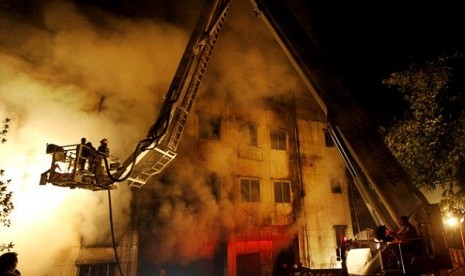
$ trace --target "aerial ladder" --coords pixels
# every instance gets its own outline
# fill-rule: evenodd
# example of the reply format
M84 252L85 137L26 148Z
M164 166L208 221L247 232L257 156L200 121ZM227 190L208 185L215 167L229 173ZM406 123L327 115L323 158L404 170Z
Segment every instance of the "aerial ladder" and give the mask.
M127 160L121 164L117 158L112 156L98 158L103 161L90 170L86 167L78 168L79 160L86 159L82 155L83 149L86 149L87 145L69 145L64 147L53 144L47 145L47 153L52 155L52 167L41 175L40 184L50 183L57 186L87 189L97 191L116 187L115 183L125 181L132 187L141 188L151 177L162 172L165 168L177 155L177 150L187 122L190 111L193 105L217 41L228 13L231 1L207 0L204 5L184 52L168 91L165 96L164 102L158 117L148 132L147 137L138 143L136 148ZM97 157L103 157L100 153L96 152Z
M165 139L155 139L149 147L154 149L143 151L137 158L135 162L137 164L128 180L128 185L140 188L143 185L153 176L160 173L176 156L176 152L187 122L188 116L195 99L205 72L229 10L230 1L209 1L213 3L207 3L203 11L190 39L172 83L168 91L167 100L162 108L160 120L152 127L151 132L155 133L155 137L165 135ZM182 103L176 106L174 115L170 114L173 107L172 104L178 101L181 94L183 95ZM163 118L169 115L173 117L169 120ZM166 134L163 134L165 128L167 128Z
M430 204L424 195L413 185L364 112L355 101L345 86L330 68L325 60L325 55L319 47L312 30L307 14L294 3L298 1L251 0L257 14L265 23L322 109L327 115L329 131L343 158L366 205L377 225L383 225L390 229L396 229L400 228L398 221L399 215L406 215L410 217L411 222L417 226L425 244L425 256L413 258L407 270L404 265L399 274L418 273L437 273L441 270L448 269L452 266L448 249L446 244L444 230L440 210L438 204ZM379 269L381 251L378 251L371 260L367 260L364 267L359 271L353 273L357 275L371 275ZM351 250L353 254L357 250Z

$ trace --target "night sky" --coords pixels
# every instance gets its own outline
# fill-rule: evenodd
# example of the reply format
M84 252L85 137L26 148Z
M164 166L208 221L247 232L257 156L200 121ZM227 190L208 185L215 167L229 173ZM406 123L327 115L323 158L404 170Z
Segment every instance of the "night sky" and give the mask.
M434 60L439 54L459 52L464 53L465 45L463 41L465 21L458 2L448 1L373 1L369 2L361 1L330 1L318 0L308 2L308 10L311 15L314 31L321 45L325 50L329 61L342 79L350 91L361 104L367 107L367 111L375 124L383 124L392 117L400 114L405 108L400 96L395 91L389 91L381 85L381 80L389 76L392 72L405 70L412 61L419 62L426 60Z

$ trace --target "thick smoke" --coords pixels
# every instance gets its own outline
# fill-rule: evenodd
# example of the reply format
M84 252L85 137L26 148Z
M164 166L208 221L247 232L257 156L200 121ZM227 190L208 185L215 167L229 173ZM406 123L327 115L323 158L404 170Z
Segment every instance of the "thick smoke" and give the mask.
M247 105L256 107L262 101L264 96L272 96L296 90L299 84L294 69L290 65L286 57L262 21L256 15L249 1L234 1L222 35L219 40L209 68L209 73L206 77L206 84L210 93L218 97L225 98L239 104Z
M78 143L81 137L86 137L96 145L102 137L109 138L111 154L125 159L144 136L154 120L192 30L152 17L137 9L136 4L126 0L128 14L120 14L123 4L114 9L66 1L24 1L25 7L8 0L0 5L0 116L13 119L7 143L1 147L0 165L13 180L11 188L14 192L15 208L10 229L1 229L3 241L13 241L19 253L24 275L46 275L63 248L80 236L85 244L101 244L106 242L110 231L101 226L108 222L108 202L106 193L38 185L40 174L49 168L50 158L45 152L45 144L52 143L64 145ZM222 148L220 152L207 152L202 161L192 158L187 150L167 175L170 186L156 183L148 188L163 194L164 198L141 200L158 208L140 213L157 240L150 253L155 262L179 261L188 262L198 257L198 249L205 246L204 241L221 241L224 230L235 228L232 203L228 195L232 187L222 187L226 195L216 195L213 187L225 177L216 173L231 165L229 148ZM201 91L204 95L228 98L238 103L256 105L266 93L290 91L296 88L297 81L284 56L261 21L254 17L252 7L247 0L235 1L226 25L213 56ZM126 185L121 185L112 193L116 230L129 221L130 192ZM184 12L185 16L193 16L192 12ZM167 6L154 5L161 9ZM178 20L185 23L193 20ZM159 10L153 14L164 14Z
M111 154L125 159L134 148L138 140L144 137L155 116L166 89L173 75L188 37L188 32L174 25L143 19L128 19L100 9L95 10L96 18L92 18L74 3L65 1L28 1L30 8L19 7L12 1L0 5L0 116L12 118L8 142L1 147L0 166L12 180L10 187L14 193L15 209L11 217L12 228L1 228L1 242L14 242L16 251L20 254L20 268L24 275L46 275L63 248L81 237L84 244L100 244L108 242L109 232L108 200L106 192L93 192L85 190L71 190L50 185L39 186L40 174L49 168L51 157L45 154L46 143L53 143L63 145L79 143L81 137L85 137L95 145L104 137L109 139ZM114 222L117 233L129 219L130 192L126 185L121 185L112 193Z

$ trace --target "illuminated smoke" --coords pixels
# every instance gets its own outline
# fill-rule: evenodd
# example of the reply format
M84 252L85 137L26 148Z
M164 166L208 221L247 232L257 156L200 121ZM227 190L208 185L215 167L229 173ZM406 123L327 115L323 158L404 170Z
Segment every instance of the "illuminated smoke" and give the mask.
M102 11L98 13L98 22L82 14L76 5L63 1L44 1L42 5L36 4L36 13L18 8L13 2L1 5L0 14L0 116L12 118L7 144L1 146L0 166L12 180L11 188L14 192L15 209L12 215L12 227L8 229L0 228L3 242L13 241L20 256L20 267L24 275L39 275L46 274L62 249L81 236L85 244L97 244L106 242L109 236L107 192L95 192L39 185L40 174L47 169L51 161L50 156L45 154L45 144L52 143L64 145L78 143L83 136L96 145L102 137L109 138L111 153L124 159L134 148L138 140L144 137L156 114L166 88L171 80L188 37L188 32L169 24L160 24L147 20L124 19ZM112 192L116 232L128 219L130 195L127 185L121 185L116 191Z
M234 1L222 35L219 40L209 68L209 73L206 77L206 85L209 92L218 97L226 98L240 104L255 106L266 96L273 96L273 93L280 94L284 92L296 90L298 83L294 69L290 67L289 62L262 21L254 15L252 6L249 1Z
M83 7L67 1L25 1L33 6L26 9L9 0L0 6L0 116L12 118L8 144L1 145L0 165L13 180L11 187L14 192L15 208L10 229L0 228L2 241L14 241L20 256L20 268L25 276L46 274L63 248L81 236L85 244L100 244L108 241L109 231L104 226L108 224L108 205L106 192L94 192L38 185L40 174L49 168L50 156L45 155L45 144L52 143L63 145L78 143L83 136L96 145L102 137L109 138L111 154L125 159L152 124L186 45L190 31L166 22L139 17L122 17L96 7L83 13ZM221 230L234 228L232 203L228 197L215 198L207 180L208 176L229 166L230 149L222 148L220 152L210 152L201 163L187 155L174 163L172 170L182 167L171 181L172 186L154 185L147 188L165 193L153 213L146 212L148 228L159 241L153 252L164 252L153 257L159 262L177 259L186 262L195 259L197 249L207 240L221 240ZM233 8L213 56L201 93L227 98L241 104L257 104L266 93L293 90L297 84L293 72L261 21L255 18L249 1L233 1ZM130 194L127 185L121 185L112 193L116 230L128 221ZM232 187L222 187L226 192Z

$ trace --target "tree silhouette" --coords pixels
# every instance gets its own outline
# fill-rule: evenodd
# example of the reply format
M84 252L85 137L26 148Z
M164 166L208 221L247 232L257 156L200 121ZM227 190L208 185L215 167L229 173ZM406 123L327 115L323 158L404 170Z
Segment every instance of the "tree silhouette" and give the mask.
M10 227L11 223L9 217L10 214L14 207L12 199L13 192L8 190L8 185L12 180L5 177L5 171L0 168L0 223L5 227ZM6 136L8 132L10 120L9 118L5 118L2 123L2 128L0 132L0 140L2 144L7 142ZM7 243L0 243L0 252L11 249L14 246L12 242Z
M394 121L384 129L383 134L387 145L405 169L416 186L431 190L440 188L444 191L441 206L445 212L465 219L465 82L463 78L465 71L465 65L463 55L459 53L449 55L443 55L432 61L412 65L405 71L393 73L384 82L388 87L397 89L408 103L410 107L403 117Z

